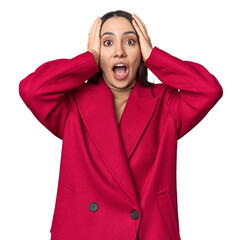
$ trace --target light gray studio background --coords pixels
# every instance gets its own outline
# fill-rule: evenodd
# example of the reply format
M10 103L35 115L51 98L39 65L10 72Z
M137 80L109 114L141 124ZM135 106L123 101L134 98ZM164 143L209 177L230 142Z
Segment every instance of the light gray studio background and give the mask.
M95 19L112 10L125 10L138 15L146 25L152 44L183 60L189 60L202 64L215 76L223 87L224 93L222 98L201 122L178 142L177 172L178 202L181 240L242 240L242 210L242 139L242 96L241 91L242 83L242 44L241 28L242 18L240 1L207 0L139 1L124 0L119 2L111 0L101 1L26 0L1 1L0 6L0 62L1 73L0 88L0 140L0 239L5 240L21 239L28 240L50 240L50 230L57 188L61 150L61 141L44 128L35 118L20 98L18 91L19 82L44 62L60 58L71 58L86 51L89 30ZM149 72L149 81L160 82L157 78Z

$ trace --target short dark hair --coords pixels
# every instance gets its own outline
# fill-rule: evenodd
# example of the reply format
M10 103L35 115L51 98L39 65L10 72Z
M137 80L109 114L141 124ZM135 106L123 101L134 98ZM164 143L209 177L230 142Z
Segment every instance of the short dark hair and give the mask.
M140 86L149 87L150 87L155 84L154 83L148 82L147 78L148 74L147 68L144 63L143 59L141 57L141 61L137 71L136 78L137 81L139 82ZM101 17L102 22L101 24L101 28L105 21L106 21L110 18L118 16L119 17L123 17L127 19L131 24L133 26L132 22L133 18L131 14L125 11L119 10L115 11L112 11L105 14ZM88 82L95 84L96 84L98 80L102 74L102 70L99 65L99 71L90 78L89 77ZM137 36L138 36L137 32L135 31L136 32ZM135 28L133 29L135 30Z

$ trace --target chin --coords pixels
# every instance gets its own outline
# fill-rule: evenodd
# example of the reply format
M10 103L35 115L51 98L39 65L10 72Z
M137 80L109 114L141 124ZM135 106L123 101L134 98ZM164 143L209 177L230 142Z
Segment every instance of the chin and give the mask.
M119 80L114 79L113 82L113 84L117 87L122 87L123 88L129 85L130 83L131 85L132 80L131 79L127 79Z

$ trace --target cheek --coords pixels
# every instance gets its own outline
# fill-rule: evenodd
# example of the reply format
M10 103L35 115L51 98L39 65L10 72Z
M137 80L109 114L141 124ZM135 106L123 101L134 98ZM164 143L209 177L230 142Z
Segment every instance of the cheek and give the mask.
M102 71L106 71L104 70L107 69L109 65L108 65L110 61L109 58L110 60L108 53L105 51L100 51L100 66L102 70Z
M140 64L141 60L141 54L139 50L138 50L134 52L133 51L132 58L132 65L135 70L137 70Z

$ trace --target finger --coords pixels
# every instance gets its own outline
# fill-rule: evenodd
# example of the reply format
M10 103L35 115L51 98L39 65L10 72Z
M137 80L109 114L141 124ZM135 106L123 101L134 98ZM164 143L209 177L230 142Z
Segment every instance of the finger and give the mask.
M92 25L90 31L89 30L88 43L88 49L96 48L95 47L94 45L96 37L95 36L95 28L99 19L100 18L97 18Z
M94 31L94 35L95 37L99 37L100 36L100 32L101 18L98 18L97 22L96 23Z
M136 21L140 28L143 33L143 34L147 40L148 39L150 42L150 38L148 34L147 29L145 25L142 21L137 15L134 14L132 15L135 20Z
M101 37L101 29L102 23L102 19L100 18L98 26L98 35L100 39Z
M98 21L99 21L100 17L98 17L94 22L90 30L89 35L90 37L94 37L93 36L95 32L94 30L96 26Z
M92 27L91 30L91 36L93 37L96 31L96 27L99 20L99 18L97 18L94 22Z
M145 30L147 30L145 25L141 19L140 17L139 17L135 14L132 15L136 18L137 18Z
M94 22L91 27L89 31L89 38L92 34L93 30L95 22Z
M97 18L93 23L90 29L89 33L92 33L94 27L97 20Z
M151 40L147 31L147 29L143 22L142 21L137 15L133 14L132 16L134 17L135 21L137 21L137 25L139 22L139 25L137 26L143 26L143 28L141 27L140 28L143 34L144 38L148 41L150 46L152 47Z
M136 28L135 28L139 36L139 38L143 38L143 39L149 43L149 45L151 45L149 36L147 36L144 32L143 30L142 32L142 30L135 20L133 20L133 23ZM142 41L141 39L139 40Z
M146 34L147 34L147 30L145 25L142 21L137 15L133 14L133 17L136 21L140 27L143 33Z
M135 20L133 19L132 21L136 31L138 34L139 38L144 37L143 33Z

